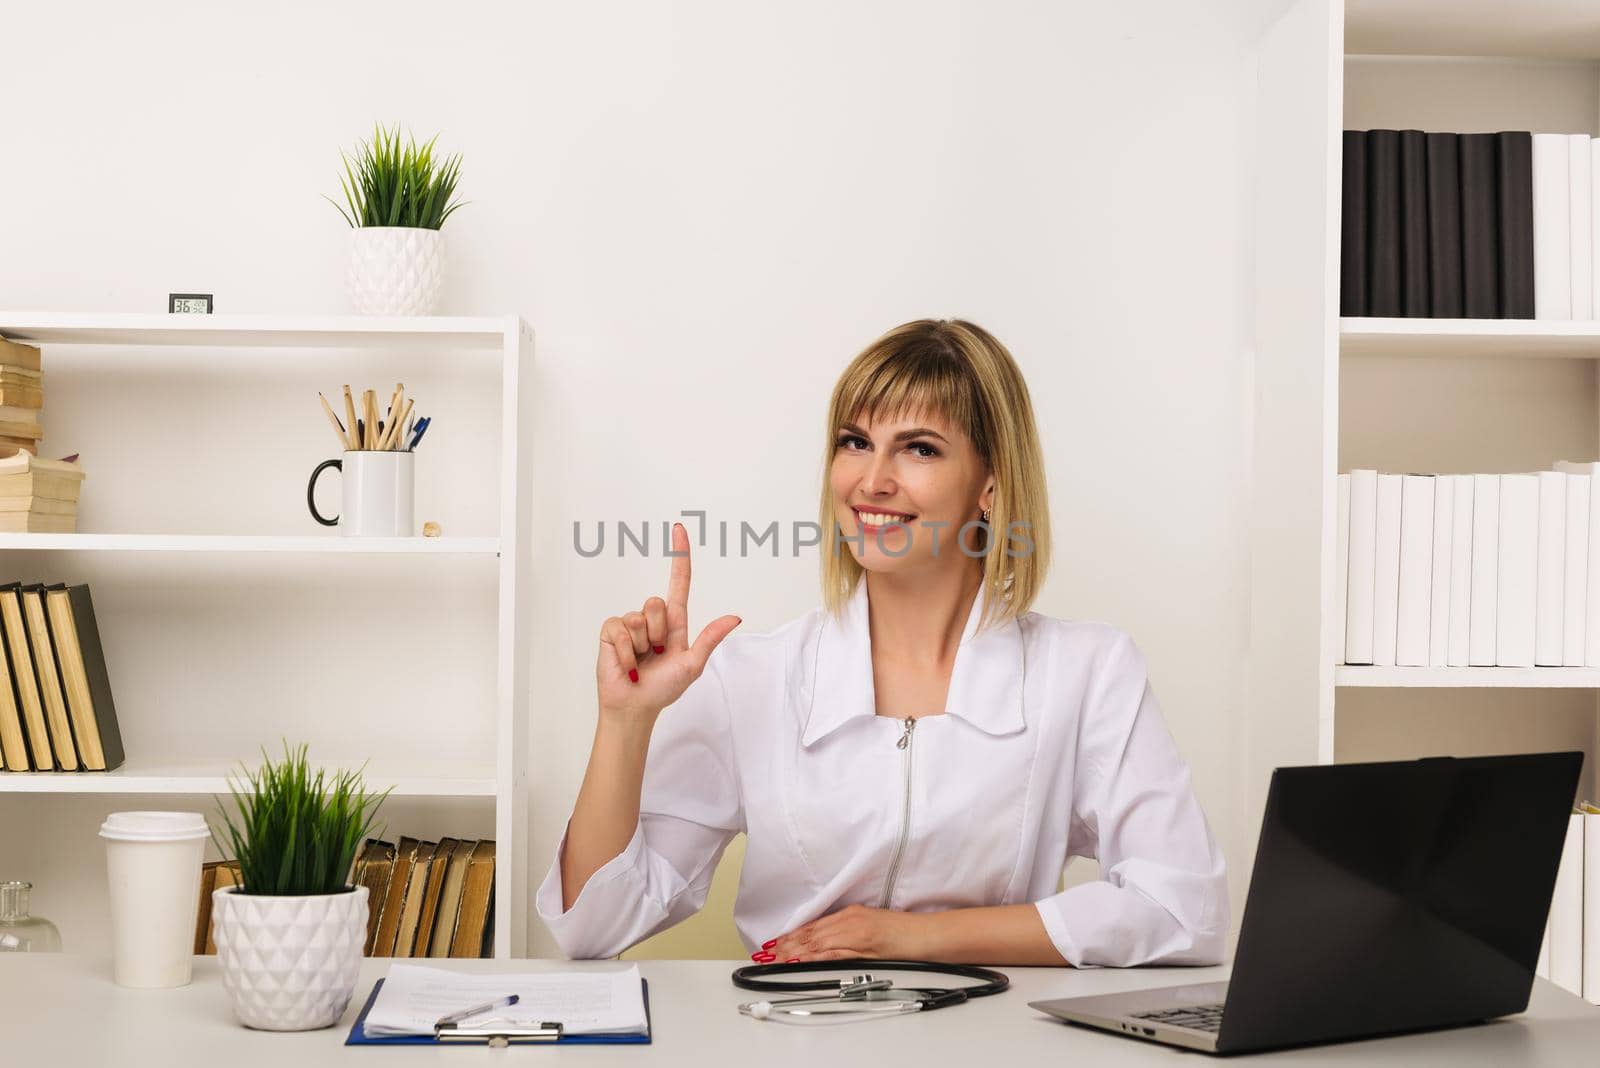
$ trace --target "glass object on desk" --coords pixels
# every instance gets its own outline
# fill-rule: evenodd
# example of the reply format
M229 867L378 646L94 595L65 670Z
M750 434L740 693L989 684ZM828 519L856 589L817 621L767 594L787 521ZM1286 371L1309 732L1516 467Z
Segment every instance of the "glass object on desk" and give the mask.
M42 917L29 915L31 883L22 881L0 883L0 952L58 952L62 949L59 933L55 925Z

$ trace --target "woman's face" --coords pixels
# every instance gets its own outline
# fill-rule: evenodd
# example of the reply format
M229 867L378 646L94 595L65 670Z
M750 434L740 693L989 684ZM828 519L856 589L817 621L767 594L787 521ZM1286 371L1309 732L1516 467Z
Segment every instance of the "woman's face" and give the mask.
M898 419L869 421L864 414L837 427L830 479L841 540L865 570L884 572L910 571L934 567L958 567L973 561L960 550L959 532L963 524L979 519L980 510L992 507L993 483L969 436L934 414L924 413ZM975 530L964 539L970 553L984 544Z

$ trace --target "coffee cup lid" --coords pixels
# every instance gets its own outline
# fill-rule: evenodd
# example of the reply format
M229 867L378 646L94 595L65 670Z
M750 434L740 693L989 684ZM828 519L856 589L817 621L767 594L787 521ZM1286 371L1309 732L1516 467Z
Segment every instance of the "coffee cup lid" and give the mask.
M125 841L181 841L208 837L210 832L203 815L199 813L170 811L135 811L110 813L98 832L102 838Z

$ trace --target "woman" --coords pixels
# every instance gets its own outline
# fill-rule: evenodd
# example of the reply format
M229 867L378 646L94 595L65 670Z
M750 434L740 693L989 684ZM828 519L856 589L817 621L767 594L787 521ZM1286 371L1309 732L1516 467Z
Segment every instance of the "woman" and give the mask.
M728 636L741 620L727 615L708 624L690 644L688 535L675 524L669 594L602 625L597 668L599 715L590 761L567 831L535 900L538 913L571 957L608 957L701 909L722 850L738 831L748 838L734 921L756 961L876 957L1019 965L1211 964L1220 960L1228 921L1224 865L1147 681L1144 659L1128 636L1105 624L1061 621L1028 610L1048 566L1049 536L1044 471L1027 388L1009 352L987 332L969 322L920 320L891 330L852 361L832 392L821 525L836 537L822 548L825 605L769 635ZM1057 892L1069 857L1098 857L1102 880Z

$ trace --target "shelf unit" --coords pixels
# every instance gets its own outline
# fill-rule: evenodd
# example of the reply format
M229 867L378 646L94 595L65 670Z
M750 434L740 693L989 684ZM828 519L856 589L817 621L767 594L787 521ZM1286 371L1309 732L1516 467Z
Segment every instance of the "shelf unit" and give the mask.
M312 554L458 554L499 555L499 537L386 537L342 538L327 535L295 536L124 534L29 534L0 534L0 550L91 552L300 553Z
M196 614L249 615L268 596L311 598L320 584L372 598L349 612L348 629L362 629L384 614L410 580L448 584L437 568L467 568L467 582L486 582L490 563L495 588L470 604L493 604L493 620L428 619L420 626L493 633L492 678L474 683L492 697L492 710L408 709L392 733L358 726L329 731L362 752L312 750L314 763L347 767L367 759L366 782L372 790L393 789L390 805L411 805L402 816L441 804L493 807L489 825L497 843L494 955L503 958L524 954L527 940L527 790L529 670L525 648L530 616L532 433L522 414L531 411L533 333L519 317L197 316L0 312L0 336L44 348L47 444L60 376L78 360L104 361L141 379L192 380L196 358L270 382L279 376L287 350L302 350L296 374L316 373L337 382L342 361L357 361L356 373L385 378L386 361L403 358L411 370L438 377L434 400L455 387L451 361L466 361L496 380L496 396L463 402L483 427L498 426L497 441L482 431L492 457L470 452L472 463L493 473L498 499L480 509L493 533L433 538L345 538L333 530L315 534L236 532L101 532L0 535L8 575L27 565L59 574L89 568L136 606L157 593ZM226 759L190 754L176 740L143 753L130 746L126 765L108 773L0 772L0 813L26 796L184 798L226 793L229 773L254 752L229 752ZM260 674L287 693L314 693L319 671L353 662L404 693L405 671L426 669L404 659L431 641L425 632L400 654L376 638L343 643L337 655L285 675L307 659L303 649L282 657L269 645L259 649ZM212 711L206 692L184 679L173 692L125 693L118 683L126 666L111 664L124 736L142 726L130 720L168 703L198 702L197 710ZM298 407L273 414L332 447L313 395L307 408L297 380L284 392ZM338 710L284 708L287 724L252 722L199 727L261 733L338 720ZM483 747L464 756L452 751L451 734L463 718L482 724ZM289 644L305 639L274 619L238 642L246 648L261 629ZM96 493L95 458L86 454L85 504ZM389 725L382 704L361 707L367 723ZM462 462L430 433L441 463ZM268 577L251 577L252 560L261 560ZM167 361L179 349L195 353L176 364ZM170 724L192 720L184 706ZM223 693L235 681L209 680ZM184 584L173 575L205 574ZM389 752L404 743L412 754Z
M1420 688L1429 689L1450 688L1577 689L1600 689L1600 669L1571 667L1499 668L1495 667L1399 667L1353 665L1337 665L1335 672L1335 685L1342 688Z
M1244 733L1250 767L1544 748L1581 748L1589 755L1582 790L1593 793L1600 740L1600 670L1560 668L1383 668L1342 665L1343 636L1336 595L1336 474L1358 466L1391 471L1511 471L1543 469L1557 460L1593 458L1600 442L1600 321L1340 318L1341 130L1385 128L1483 132L1512 129L1552 132L1600 132L1600 24L1565 0L1444 6L1424 0L1302 0L1289 6L1264 38L1260 74L1256 306L1256 423L1253 455L1251 700ZM1266 790L1264 776L1253 776L1242 802L1256 812Z

